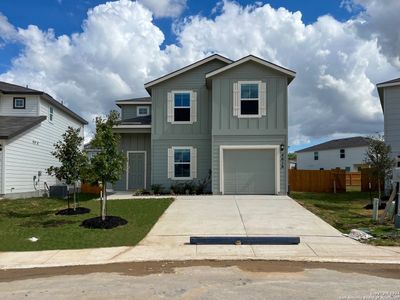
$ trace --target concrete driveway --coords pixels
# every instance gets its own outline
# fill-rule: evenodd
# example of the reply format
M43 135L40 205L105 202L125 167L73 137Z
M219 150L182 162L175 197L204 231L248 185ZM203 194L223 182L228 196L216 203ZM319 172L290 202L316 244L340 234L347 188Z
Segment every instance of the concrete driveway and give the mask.
M386 249L362 244L344 236L337 230L287 196L179 196L163 215L139 246L151 250L149 254L156 252L166 257L199 259L203 258L214 259L221 259L231 257L269 259L286 259L328 261L342 261L355 262L362 261L367 258L375 260L398 261L400 253ZM194 235L198 236L233 235L250 236L263 235L300 236L301 244L294 245L188 245L189 237Z

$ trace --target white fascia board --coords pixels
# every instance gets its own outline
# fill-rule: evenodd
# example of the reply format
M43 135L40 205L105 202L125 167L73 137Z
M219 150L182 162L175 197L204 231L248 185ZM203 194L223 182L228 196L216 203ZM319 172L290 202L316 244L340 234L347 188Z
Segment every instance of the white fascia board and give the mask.
M378 89L379 88L389 87L396 86L400 86L400 82L395 82L391 83L387 83L379 84L376 85Z
M206 74L206 78L209 78L214 76L220 73L239 65L248 61L254 61L268 67L283 73L294 78L297 74L294 72L269 62L253 56L249 56L244 58L230 64L226 66Z

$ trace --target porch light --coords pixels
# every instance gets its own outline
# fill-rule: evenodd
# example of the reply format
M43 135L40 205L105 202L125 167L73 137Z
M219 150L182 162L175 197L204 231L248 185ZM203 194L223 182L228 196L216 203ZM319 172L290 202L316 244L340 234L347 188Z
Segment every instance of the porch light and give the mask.
M284 146L285 148L284 144L281 144L280 147L280 151L284 151Z

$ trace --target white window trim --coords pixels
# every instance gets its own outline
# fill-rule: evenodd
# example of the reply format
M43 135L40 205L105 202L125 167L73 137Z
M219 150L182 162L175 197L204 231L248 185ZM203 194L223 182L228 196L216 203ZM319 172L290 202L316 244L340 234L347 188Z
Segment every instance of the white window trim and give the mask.
M129 154L132 153L144 153L144 189L148 188L147 187L147 181L146 183L147 175L147 151L127 151L126 168L126 189L128 192L129 182Z
M193 147L189 146L172 146L173 156L172 160L173 159L172 163L173 167L173 176L170 178L173 180L191 180L193 179L192 172L193 163L192 159L192 155ZM189 149L190 151L190 176L188 177L175 177L175 150L186 150Z
M138 117L145 116L146 116L150 115L150 111L149 106L137 106L136 111ZM144 109L142 108L146 109L146 113L145 114L141 114L139 113L140 109Z
M239 109L238 118L260 118L262 117L261 113L260 104L260 97L261 81L255 80L251 81L238 81L239 95ZM241 103L243 100L241 97L241 85L244 84L258 84L258 99L257 97L258 105L258 114L256 115L247 115L241 114ZM247 99L243 101L250 100L256 100L256 98L252 99Z
M220 157L219 158L220 165L219 166L220 188L220 192L224 195L224 158L223 160L225 150L252 150L256 149L275 150L275 176L276 180L275 181L275 194L279 194L280 190L280 145L221 145L219 153Z
M193 91L191 90L173 90L172 92L171 90L172 100L172 104L173 116L171 124L193 124L192 117L191 118L192 108L192 95ZM188 93L190 96L190 106L188 107L178 107L181 108L189 108L190 110L189 114L190 116L190 121L175 121L175 94L177 94L178 93Z
M14 97L13 100L13 109L26 109L26 98L24 97ZM22 106L20 106L16 105L18 100L22 100Z
M49 105L48 112L49 112L48 119L49 123L53 124L54 120L54 107L50 106ZM50 114L52 117L53 118L50 118ZM52 108L52 113L51 111Z

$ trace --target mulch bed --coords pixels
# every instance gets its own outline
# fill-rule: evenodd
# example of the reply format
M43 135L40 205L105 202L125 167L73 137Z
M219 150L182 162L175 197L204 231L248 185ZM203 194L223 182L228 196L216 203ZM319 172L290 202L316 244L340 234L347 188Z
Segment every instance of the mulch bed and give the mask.
M103 221L101 217L96 217L88 219L83 221L80 226L91 229L111 229L120 226L125 225L129 222L128 221L120 217L114 216L106 216L106 219Z
M373 208L373 204L369 204L365 206L364 205L364 209L367 209L372 210ZM379 207L380 210L383 209L387 208L386 207L386 203L382 202L381 203Z
M72 208L63 209L57 212L56 215L78 215L83 214L90 213L91 210L89 208L81 207L77 207L75 210Z

